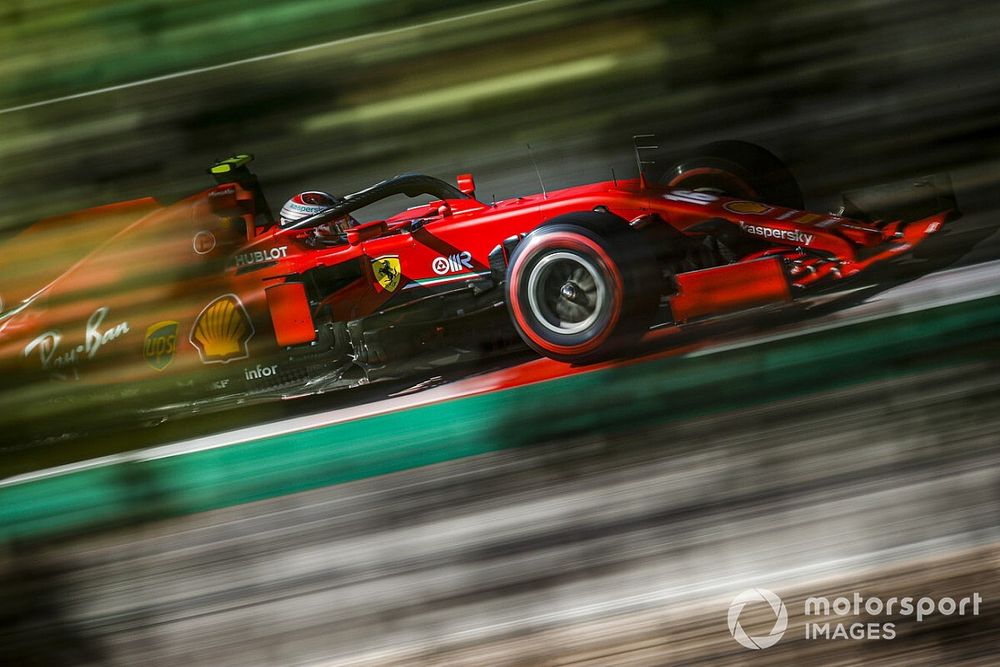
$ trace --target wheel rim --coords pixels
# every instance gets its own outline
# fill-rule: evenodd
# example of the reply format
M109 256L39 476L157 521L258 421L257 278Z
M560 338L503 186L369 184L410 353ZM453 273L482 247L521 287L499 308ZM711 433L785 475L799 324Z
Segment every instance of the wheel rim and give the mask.
M607 288L599 270L590 259L573 252L561 251L546 255L532 267L528 280L528 302L533 316L543 326L553 332L563 335L573 335L586 330L598 320L607 301Z

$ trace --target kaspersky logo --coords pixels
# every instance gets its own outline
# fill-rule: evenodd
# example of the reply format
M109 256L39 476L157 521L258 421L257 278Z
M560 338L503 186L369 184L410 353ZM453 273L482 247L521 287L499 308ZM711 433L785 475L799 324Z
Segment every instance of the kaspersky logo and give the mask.
M779 229L771 227L740 222L739 225L743 231L763 238L787 241L800 244L804 246L809 246L814 238L814 235L796 230Z
M776 644L782 637L787 627L788 621L788 616L786 608L781 599L774 593L765 589L753 588L744 591L735 597L730 605L728 615L728 625L731 636L740 644L746 648L755 650L768 648ZM740 616L746 604L765 602L774 613L775 619L774 625L768 633L763 635L750 635L745 632L740 622Z

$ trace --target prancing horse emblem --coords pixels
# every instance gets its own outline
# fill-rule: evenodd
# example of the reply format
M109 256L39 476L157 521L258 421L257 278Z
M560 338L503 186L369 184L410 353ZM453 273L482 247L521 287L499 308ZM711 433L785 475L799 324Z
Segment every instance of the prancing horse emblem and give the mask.
M401 269L398 256L382 256L372 260L372 267L375 278L377 282L383 289L391 292L395 291L399 284L401 279Z

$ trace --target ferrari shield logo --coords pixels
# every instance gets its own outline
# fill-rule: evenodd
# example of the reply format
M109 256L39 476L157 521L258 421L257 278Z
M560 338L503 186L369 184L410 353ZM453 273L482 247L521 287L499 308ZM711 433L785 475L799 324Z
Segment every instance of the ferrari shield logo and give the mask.
M396 291L401 279L401 268L398 256L382 256L372 260L372 268L377 284L384 290L391 292Z

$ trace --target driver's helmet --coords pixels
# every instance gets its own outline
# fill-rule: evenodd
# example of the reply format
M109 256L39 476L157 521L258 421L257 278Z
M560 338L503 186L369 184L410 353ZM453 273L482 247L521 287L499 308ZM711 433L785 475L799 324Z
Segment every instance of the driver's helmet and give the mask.
M280 227L287 227L304 218L323 212L338 203L337 199L328 193L317 191L307 191L295 195L282 206L279 215Z

